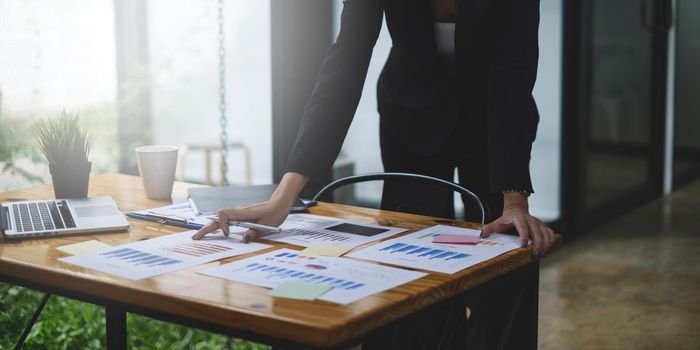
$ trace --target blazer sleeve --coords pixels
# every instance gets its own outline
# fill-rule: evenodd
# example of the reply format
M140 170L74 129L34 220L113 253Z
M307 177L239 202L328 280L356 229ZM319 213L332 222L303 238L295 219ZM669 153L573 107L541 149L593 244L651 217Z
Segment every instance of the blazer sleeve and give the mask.
M342 9L340 30L337 39L327 52L316 79L316 83L309 101L301 118L298 134L286 166L286 172L295 172L308 176L313 184L322 180L324 174L328 174L341 148L358 105L375 43L381 29L383 14L382 0L346 0Z
M537 74L538 52L539 0L501 0L495 15L493 38L491 46L491 62L488 74L487 99L488 145L491 185L491 191L496 192L511 190L525 190L533 192L529 168L532 144L535 138L539 116L532 92Z

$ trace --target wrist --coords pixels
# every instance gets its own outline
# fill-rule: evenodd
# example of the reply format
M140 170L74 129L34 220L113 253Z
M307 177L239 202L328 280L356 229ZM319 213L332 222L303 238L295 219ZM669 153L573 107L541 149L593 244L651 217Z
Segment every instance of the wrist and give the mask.
M307 182L308 181L308 177L298 173L293 173L285 173L277 188L271 196L270 200L280 202L291 206Z
M511 207L519 207L523 208L528 209L528 199L523 193L519 192L504 192L503 195L504 205L504 209Z

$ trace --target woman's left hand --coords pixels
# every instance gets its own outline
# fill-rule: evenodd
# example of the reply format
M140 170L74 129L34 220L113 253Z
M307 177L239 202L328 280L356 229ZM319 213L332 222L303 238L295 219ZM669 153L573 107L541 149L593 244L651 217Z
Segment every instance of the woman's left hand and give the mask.
M486 225L482 228L481 237L485 238L496 232L508 232L517 231L523 247L527 245L528 241L532 240L534 248L534 254L537 256L544 256L549 252L555 239L554 231L547 226L539 219L529 214L527 200L519 193L504 193L504 208L502 216Z

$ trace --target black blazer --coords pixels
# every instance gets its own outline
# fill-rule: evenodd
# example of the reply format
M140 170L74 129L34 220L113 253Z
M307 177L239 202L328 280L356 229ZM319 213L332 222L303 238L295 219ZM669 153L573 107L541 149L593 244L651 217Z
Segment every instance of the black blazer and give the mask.
M539 116L532 94L537 72L538 48L539 0L458 0L455 38L456 56L456 76L461 102L459 114L446 110L442 98L445 87L440 78L442 70L436 54L430 0L346 0L342 11L340 32L335 43L329 49L317 77L316 84L301 121L298 136L288 162L286 171L302 173L315 182L327 174L338 154L358 105L373 49L385 17L393 43L391 51L378 83L378 105L381 127L399 137L406 146L423 155L433 154L442 146L452 131L456 118L469 117L484 122L474 123L476 130L465 130L465 137L474 132L486 132L488 141L483 151L488 152L491 191L522 190L533 192L529 170L531 146L535 137Z

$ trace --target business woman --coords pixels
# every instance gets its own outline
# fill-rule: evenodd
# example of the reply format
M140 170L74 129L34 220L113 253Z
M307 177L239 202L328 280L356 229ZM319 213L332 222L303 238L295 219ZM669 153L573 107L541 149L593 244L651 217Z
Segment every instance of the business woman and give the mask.
M315 182L327 175L339 152L359 102L373 48L385 18L394 45L379 79L377 96L380 119L381 154L385 171L423 174L450 180L457 168L460 183L488 201L493 221L483 227L482 236L486 237L495 232L516 231L524 245L531 241L536 255L545 255L550 248L554 238L552 230L529 213L527 198L533 192L529 169L530 154L539 118L532 91L536 79L538 50L539 0L345 0L342 12L340 34L328 51L318 74L315 87L303 115L296 142L278 188L268 201L241 208L222 209L218 215L223 219L248 220L275 226L284 221L296 197L308 181ZM382 202L384 208L394 209L401 205L423 214L453 218L452 193L414 184L409 186L390 182L385 184ZM228 234L228 226L213 223L197 231L195 239L219 228ZM496 319L471 329L500 328ZM497 348L488 340L480 339L482 348ZM256 231L248 231L244 236L249 240L257 238ZM485 331L471 338L484 338ZM489 304L479 297L479 304ZM485 338L504 336L500 333Z

